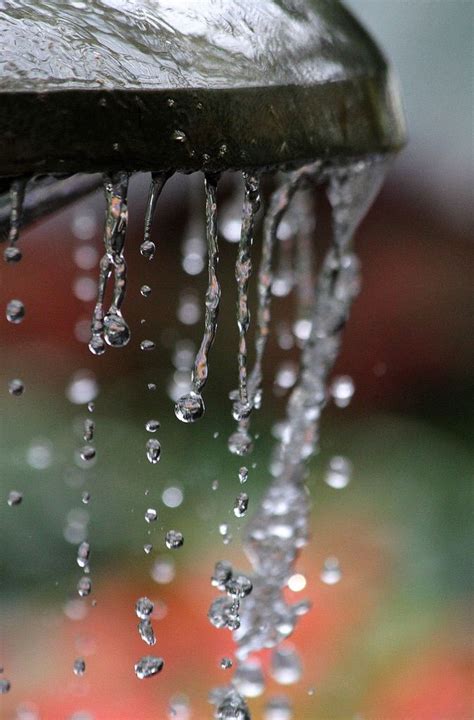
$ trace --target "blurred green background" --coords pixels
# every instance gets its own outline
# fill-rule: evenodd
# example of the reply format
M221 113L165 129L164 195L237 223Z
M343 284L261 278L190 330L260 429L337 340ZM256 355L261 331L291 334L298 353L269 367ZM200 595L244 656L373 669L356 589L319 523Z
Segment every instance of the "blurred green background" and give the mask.
M84 341L93 304L92 294L104 207L100 196L85 200L22 233L23 262L1 268L2 303L16 296L25 302L27 315L21 326L2 325L1 492L2 664L12 690L0 700L6 720L146 720L166 718L177 693L189 697L191 718L209 718L208 689L227 681L230 673L219 668L219 659L234 649L229 633L212 628L205 617L214 592L208 580L215 561L225 557L248 569L238 542L243 521L232 516L241 462L227 452L226 439L233 427L227 395L237 380L234 269L235 245L221 241L222 310L206 393L207 416L192 428L175 421L170 393L175 342L201 339L202 317L187 325L176 317L186 295L203 300L206 272L191 276L182 269L181 237L192 231L187 218L201 199L189 200L190 179L173 178L160 200L155 223L156 259L148 263L139 253L147 178L137 178L132 182L127 253L130 281L124 310L134 333L129 347L94 359ZM474 335L472 331L474 250L472 244L472 3L468 2L410 2L353 0L350 4L375 33L399 68L411 138L358 234L357 246L362 263L363 287L352 314L335 374L350 374L357 389L348 409L328 406L323 422L320 455L311 462L308 482L313 502L311 543L302 554L298 569L308 581L300 595L314 603L292 639L303 657L304 678L289 690L296 720L468 720L473 717L471 649L473 414ZM297 360L297 349L281 350L273 334L269 347L263 408L255 415L256 448L249 460L250 515L268 483L272 424L283 416L285 397L274 396L274 376L282 361ZM157 653L165 658L166 668L159 678L141 683L133 675L133 664L146 650L135 629L134 601L142 594L156 600ZM81 390L95 397L97 462L87 469L77 458L87 406L70 400ZM85 535L91 542L92 597L78 602L76 548ZM349 457L355 470L348 488L335 491L322 480L329 458L336 454ZM145 458L146 420L160 420L161 463L151 466ZM342 580L328 587L318 578L326 557L335 555L341 562ZM274 325L292 321L293 298L274 298ZM175 553L164 548L164 532L173 527L185 533L185 547ZM271 681L264 698L249 701L256 718L262 718L265 699L284 690ZM174 486L184 493L180 507L166 507L161 493ZM21 398L10 397L6 388L11 377L23 378L27 390ZM25 494L22 504L12 508L5 502L12 488ZM88 666L84 677L73 676L74 658L84 657ZM158 522L147 526L143 516L148 506L158 509ZM139 342L148 337L158 344L152 353L139 352ZM228 522L234 540L225 546L218 528ZM143 282L153 287L150 299L139 294ZM229 179L222 189L222 208L228 199ZM92 494L88 505L80 501L83 492ZM150 556L143 552L144 543L154 544Z

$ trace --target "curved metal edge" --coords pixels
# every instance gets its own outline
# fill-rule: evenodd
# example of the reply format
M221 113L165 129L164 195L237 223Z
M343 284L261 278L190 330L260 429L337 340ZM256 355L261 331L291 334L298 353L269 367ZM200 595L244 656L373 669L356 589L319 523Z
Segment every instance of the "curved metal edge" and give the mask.
M262 168L293 166L319 158L340 158L399 151L405 141L405 126L397 88L387 67L379 67L374 75L321 85L249 88L235 90L117 91L68 91L47 93L0 94L0 176L88 173L119 170L130 171L169 170L185 172L200 170L216 172L232 169Z

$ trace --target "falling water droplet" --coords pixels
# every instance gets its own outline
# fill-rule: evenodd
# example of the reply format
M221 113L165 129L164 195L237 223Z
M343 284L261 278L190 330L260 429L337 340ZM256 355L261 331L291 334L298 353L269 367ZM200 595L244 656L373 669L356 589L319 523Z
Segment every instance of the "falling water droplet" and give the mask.
M134 666L136 676L140 679L143 679L151 677L159 673L163 668L164 664L164 660L161 658L153 656L143 656Z
M140 246L140 252L142 256L149 260L153 259L156 251L156 247L154 242L149 240L145 240Z
M83 438L85 442L90 442L93 440L95 428L95 422L90 419L86 419L84 422L84 429Z
M236 517L243 517L246 513L248 508L249 496L245 493L239 493L235 501L233 510Z
M22 395L24 391L25 387L23 382L19 379L14 379L8 382L8 390L10 394L17 397Z
M90 556L90 546L88 542L84 541L78 546L77 557L77 563L81 568L85 568L88 564Z
M80 676L84 675L86 668L86 664L84 660L85 659L79 658L74 661L73 667L73 671L76 676Z
M9 493L8 497L7 502L10 507L20 505L23 499L23 494L20 492L13 490L12 489Z
M83 447L82 447L80 451L80 457L83 461L88 462L92 461L96 456L96 450L93 446L87 445Z
M220 667L223 669L230 669L233 665L232 661L231 659L227 657L223 657L220 661Z
M24 318L25 314L25 307L22 301L17 299L13 299L8 302L6 309L6 317L8 321L14 324L20 324Z
M352 463L346 458L342 456L335 456L330 459L324 479L327 485L335 489L343 489L348 485L351 479L352 471Z
M249 472L247 467L244 466L239 469L239 480L241 484L245 484L247 481Z
M140 349L143 351L151 351L155 349L157 344L153 341L148 339L146 339L140 342Z
M156 509L152 508L148 508L145 513L145 519L147 523L151 523L156 521L157 519L157 513Z
M234 682L239 692L246 697L258 697L264 692L265 684L262 667L260 661L256 659L250 659L238 665L234 678Z
M271 661L270 673L273 679L280 684L285 685L294 684L300 680L302 673L301 661L295 649L289 646L281 646L273 651Z
M169 549L176 549L182 547L184 543L184 538L182 533L175 530L171 530L166 533L165 540L166 547Z
M4 251L4 258L7 263L16 263L21 261L22 257L22 253L19 248L13 247L7 247Z
M241 456L249 454L253 447L253 440L249 433L244 429L240 429L231 434L228 440L228 447L231 453Z
M90 502L91 496L90 492L86 491L83 491L81 497L83 504L87 504Z
M92 588L92 583L89 577L84 576L78 581L77 588L78 594L82 597L86 597L90 595Z
M151 420L147 421L145 427L147 431L153 433L157 431L160 427L160 423L159 421L154 419L149 419Z
M172 134L172 139L178 142L182 143L186 142L187 138L186 134L181 130L175 130Z
M154 646L156 643L156 639L155 634L153 628L149 619L142 619L139 623L137 627L141 638L144 642L150 646Z
M328 585L332 585L336 584L341 580L342 574L339 563L338 559L334 557L330 557L325 560L323 568L320 575L321 579L324 583Z
M11 685L10 681L5 678L1 678L0 681L0 695L5 694L6 694L10 691L11 687Z
M153 464L157 464L161 457L161 446L159 441L154 438L149 438L146 443L146 455L149 462Z
M152 290L151 287L145 284L141 287L140 291L142 296L146 298L148 298L151 294Z
M346 375L342 375L335 378L331 384L329 391L334 400L335 405L340 408L344 408L348 406L354 394L355 388L352 378Z
M291 720L293 717L292 707L288 699L284 697L277 697L279 696L269 699L264 709L264 713L263 720Z
M146 543L143 548L145 553L145 554L149 555L152 551L153 549L153 545L149 543Z
M152 613L154 608L154 604L149 598L144 596L140 598L136 601L135 607L135 611L138 618L143 620L148 618Z
M201 418L205 411L204 401L201 394L193 391L181 397L175 405L175 414L178 419L186 423L191 423L196 421Z

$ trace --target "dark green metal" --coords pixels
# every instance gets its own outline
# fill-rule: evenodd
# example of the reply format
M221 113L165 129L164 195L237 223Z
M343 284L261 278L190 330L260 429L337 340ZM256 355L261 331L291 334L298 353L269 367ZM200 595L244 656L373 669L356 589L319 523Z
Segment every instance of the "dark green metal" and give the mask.
M404 144L405 130L397 92L385 59L368 35L338 0L161 0L82 2L6 0L0 10L0 176L63 174L109 170L223 170L233 168L289 166L317 158L336 158L397 151Z

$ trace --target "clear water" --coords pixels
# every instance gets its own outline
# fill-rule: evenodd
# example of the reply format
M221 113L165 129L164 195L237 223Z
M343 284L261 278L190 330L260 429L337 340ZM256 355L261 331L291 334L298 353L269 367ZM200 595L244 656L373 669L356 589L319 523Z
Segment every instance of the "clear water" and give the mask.
M344 375L329 381L353 300L359 289L359 265L352 246L354 233L384 177L387 162L382 158L369 158L344 165L310 164L284 176L264 211L262 252L256 282L254 366L248 369L249 333L252 320L249 290L252 279L252 251L257 215L261 205L259 176L245 173L235 273L237 289L237 389L231 393L231 413L238 426L228 439L228 450L238 456L250 455L254 444L250 424L253 411L261 407L264 354L271 330L271 296L285 297L294 285L297 290L297 315L294 328L275 328L281 348L295 339L302 349L299 367L286 365L278 368L274 386L282 392L290 391L285 420L279 426L270 470L273 477L259 505L252 506L251 475L246 464L239 468L236 480L241 490L230 500L236 519L252 514L244 529L243 546L252 568L251 574L241 573L229 563L216 557L211 583L216 593L207 616L214 627L230 630L235 643L235 660L224 655L219 664L230 680L210 693L216 720L250 719L248 699L264 694L268 675L282 687L299 682L303 671L297 649L287 642L301 617L311 609L306 601L288 602L285 588L304 590L305 578L297 573L294 564L308 540L311 499L305 484L305 464L318 450L321 413L331 398L338 407L347 407L355 390L351 379ZM127 281L127 267L124 252L128 216L127 197L130 174L123 172L104 178L106 209L103 256L100 261L97 298L92 318L89 348L93 356L102 355L107 347L120 348L128 344L132 333L123 315ZM210 353L216 335L221 291L217 270L219 260L217 191L218 177L205 175L207 262L208 279L204 307L204 330L198 352L189 340L175 343L173 359L176 373L168 393L175 399L175 416L184 423L194 423L205 415L203 392L210 373ZM314 214L308 188L324 183L332 212L332 240L314 282ZM76 562L83 574L77 581L77 595L85 599L93 592L90 570L91 546L87 538L87 519L72 518L69 531L78 535ZM146 208L144 237L139 252L151 261L158 250L151 238L156 205L170 173L154 173ZM14 262L18 241L25 184L12 183L11 228L5 260ZM137 633L146 646L160 646L152 623L153 603L145 596L136 601ZM324 480L331 488L341 490L351 481L352 467L350 459L335 455L329 462ZM166 658L144 654L133 666L136 676L143 681L162 672ZM82 463L95 463L95 420L82 419L82 434L85 444L78 451ZM267 699L264 714L265 720L286 720L292 717L291 705L283 694ZM77 378L67 391L94 412L94 396L87 378ZM342 580L342 570L336 557L328 557L320 572L321 581L330 585ZM182 258L195 256L193 262L183 263L184 272L195 274L203 248L188 235ZM186 542L180 529L166 529L158 544L175 552ZM153 571L156 582L170 582L176 570L170 560L156 560ZM20 324L26 310L21 300L9 300L5 313L9 323ZM145 456L155 466L161 459L161 442L153 436L145 440ZM177 485L163 489L163 502L170 509L183 503L183 493ZM269 667L266 671L255 654L264 649L273 650ZM148 526L159 520L157 510L150 506L142 516ZM21 396L24 386L20 379L12 379L8 389L12 395ZM219 532L225 545L233 539L228 523L220 523ZM22 492L11 489L7 502L12 508L22 502ZM87 668L80 657L73 662L73 673L81 677ZM146 433L160 431L160 422L152 418L144 423ZM111 304L105 311L106 289L112 277ZM141 350L154 350L155 341L142 339ZM140 292L144 298L150 297L152 287L142 284ZM81 496L83 506L88 504L92 494L86 489ZM0 692L9 692L9 682L3 679ZM152 553L153 544L146 541L142 551ZM211 489L220 487L216 479Z

